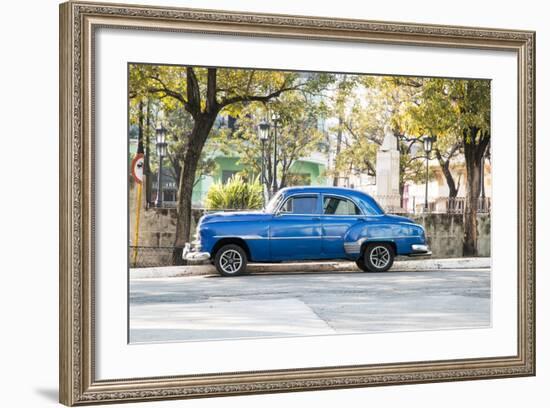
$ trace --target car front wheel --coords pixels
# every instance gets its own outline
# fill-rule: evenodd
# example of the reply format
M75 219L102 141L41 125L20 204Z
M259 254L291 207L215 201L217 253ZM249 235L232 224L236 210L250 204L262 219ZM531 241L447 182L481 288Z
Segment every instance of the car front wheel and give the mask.
M246 252L240 246L233 244L228 244L219 249L216 253L214 261L214 264L219 274L225 277L242 275L246 272L247 264Z
M374 243L368 245L365 249L363 256L362 262L366 269L360 268L370 272L384 272L390 269L394 261L395 255L393 249L389 244L379 243Z

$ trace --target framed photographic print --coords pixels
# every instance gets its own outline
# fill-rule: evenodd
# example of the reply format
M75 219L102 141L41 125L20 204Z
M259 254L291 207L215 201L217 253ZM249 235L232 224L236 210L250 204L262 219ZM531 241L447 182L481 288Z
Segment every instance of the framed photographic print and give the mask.
M151 400L526 376L535 375L535 32L462 27L81 2L66 2L60 6L60 401L67 405Z

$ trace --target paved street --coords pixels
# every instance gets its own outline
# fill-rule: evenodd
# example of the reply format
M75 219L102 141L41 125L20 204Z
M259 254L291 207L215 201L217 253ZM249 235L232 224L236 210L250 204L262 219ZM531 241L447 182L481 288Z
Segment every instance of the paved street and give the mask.
M490 268L416 272L391 272L376 274L349 272L256 274L232 278L222 278L215 275L151 279L133 279L130 284L130 342L156 342L282 336L326 335L331 334L403 331L485 327L490 326Z

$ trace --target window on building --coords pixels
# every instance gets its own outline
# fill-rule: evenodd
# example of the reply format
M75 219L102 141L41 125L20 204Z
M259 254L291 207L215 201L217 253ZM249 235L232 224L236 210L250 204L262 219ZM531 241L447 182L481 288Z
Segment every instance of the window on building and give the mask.
M287 200L282 207L281 212L293 214L318 214L317 210L317 206L318 198L315 194L311 196L302 196L292 197Z
M328 215L361 215L360 209L350 200L338 197L325 196L323 203L323 214Z
M174 190L163 190L163 201L166 202L175 202L176 200L176 191Z

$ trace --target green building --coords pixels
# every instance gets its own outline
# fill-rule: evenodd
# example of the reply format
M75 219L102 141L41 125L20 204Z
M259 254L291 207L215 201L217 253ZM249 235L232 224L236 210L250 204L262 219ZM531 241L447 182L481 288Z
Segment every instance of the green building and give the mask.
M220 154L214 158L216 165L214 172L210 175L204 176L197 182L193 190L192 202L194 207L200 208L204 206L205 199L209 189L214 183L225 182L234 175L244 170L244 166L239 163L239 157L230 157ZM327 177L325 176L326 164L326 156L318 151L308 157L294 162L291 167L287 178L289 186L296 185L327 185ZM168 160L165 159L164 163L162 179L163 203L165 207L173 207L176 203L177 184L172 171L169 167ZM150 185L151 191L147 193L148 200L151 202L155 201L157 190L157 175L153 173ZM129 142L129 160L131 161L137 150L137 138L130 137Z
M217 165L216 169L211 176L204 176L196 185L193 191L193 205L197 207L202 207L209 189L212 184L221 182L225 183L234 175L244 170L244 166L239 163L239 157L218 156L214 159ZM324 158L321 154L299 160L293 163L290 169L288 180L288 185L326 185L327 180L325 176L326 162Z

